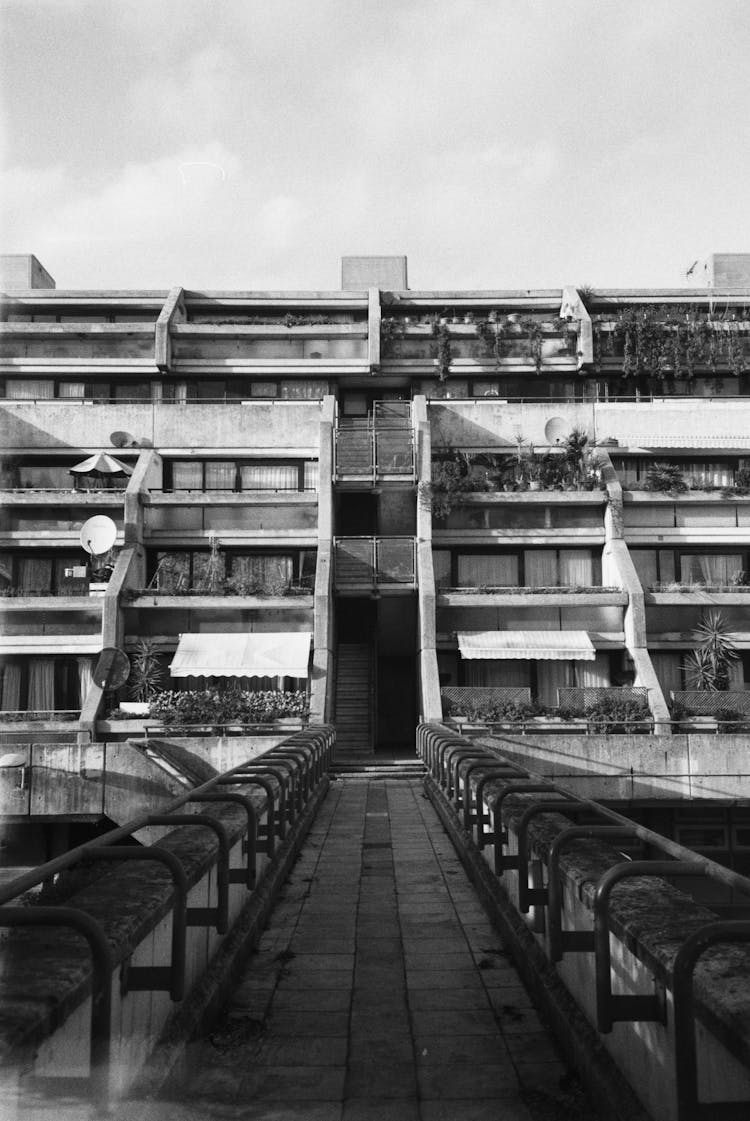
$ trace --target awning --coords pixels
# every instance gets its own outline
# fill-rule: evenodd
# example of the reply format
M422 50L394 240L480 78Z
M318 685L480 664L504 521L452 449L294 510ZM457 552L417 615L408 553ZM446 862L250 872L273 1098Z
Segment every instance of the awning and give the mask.
M0 656L19 655L46 655L55 654L64 655L83 655L100 653L102 646L101 635L80 635L62 634L60 635L6 635L0 638Z
M312 634L306 631L302 632L262 633L194 633L181 635L175 655L170 667L170 674L175 677L198 676L246 677L287 676L306 679L308 672L308 663Z
M69 473L84 475L92 474L100 477L131 476L134 470L106 452L96 453L69 469Z
M457 636L461 658L470 659L595 660L596 652L586 631L503 631L459 632Z

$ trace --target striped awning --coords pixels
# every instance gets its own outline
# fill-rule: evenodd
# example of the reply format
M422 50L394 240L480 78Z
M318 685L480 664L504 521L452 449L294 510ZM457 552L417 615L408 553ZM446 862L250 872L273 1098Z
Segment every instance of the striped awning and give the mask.
M457 636L461 657L465 659L521 659L544 660L595 660L596 652L586 631L493 631L459 632Z
M308 675L308 665L312 634L304 632L231 633L194 633L181 635L169 673L175 677L199 676L210 677L266 677L287 676L305 679Z

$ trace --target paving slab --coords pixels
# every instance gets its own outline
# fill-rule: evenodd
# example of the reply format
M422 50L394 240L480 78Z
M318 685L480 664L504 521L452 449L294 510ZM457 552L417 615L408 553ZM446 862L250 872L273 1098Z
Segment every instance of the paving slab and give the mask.
M333 783L267 929L209 1038L191 1043L182 1080L166 1088L160 1103L165 1121L238 1119L242 1121L544 1121L568 1115L570 1077L470 884L419 779L356 776ZM594 1121L595 1115L587 1104L580 1117ZM136 1121L152 1121L143 1109Z

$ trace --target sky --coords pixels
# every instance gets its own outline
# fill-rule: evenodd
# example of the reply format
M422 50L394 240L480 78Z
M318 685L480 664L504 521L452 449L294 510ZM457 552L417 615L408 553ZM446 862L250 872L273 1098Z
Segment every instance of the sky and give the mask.
M0 0L2 178L0 182L0 252L35 253L62 288L337 289L342 254L407 254L413 289L680 286L693 262L713 252L750 252L750 2L743 0L498 0L44 0Z

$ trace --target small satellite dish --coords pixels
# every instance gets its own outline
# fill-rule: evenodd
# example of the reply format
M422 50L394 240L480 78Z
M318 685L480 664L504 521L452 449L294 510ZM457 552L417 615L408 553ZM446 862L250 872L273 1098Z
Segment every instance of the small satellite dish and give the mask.
M138 446L138 443L134 437L130 433L123 431L115 431L110 434L110 441L114 447L120 448L129 447L134 447Z
M558 417L552 417L547 422L544 429L545 438L548 444L552 445L562 442L567 435L569 427L569 423L562 418Z
M105 647L100 654L92 675L94 683L102 689L114 690L125 684L130 674L130 662L128 656L122 649L114 647Z
M149 438L145 437L140 437L136 443L137 446L141 448L154 448L153 442Z
M88 519L80 529L80 542L84 550L93 556L99 556L105 554L115 543L117 532L117 528L114 522L109 517L102 515L97 515Z

